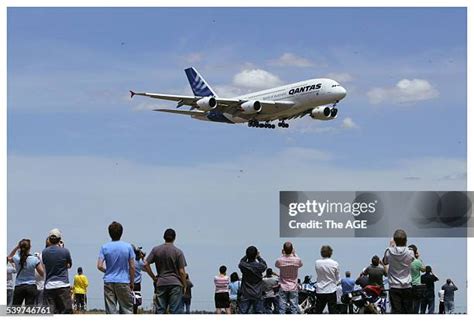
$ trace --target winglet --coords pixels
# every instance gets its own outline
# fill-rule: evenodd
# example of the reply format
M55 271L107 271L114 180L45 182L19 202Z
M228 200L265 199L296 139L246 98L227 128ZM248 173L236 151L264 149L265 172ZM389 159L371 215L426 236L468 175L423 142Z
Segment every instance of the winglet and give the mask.
M130 96L132 99L135 94L135 91L134 93L131 89L130 92Z

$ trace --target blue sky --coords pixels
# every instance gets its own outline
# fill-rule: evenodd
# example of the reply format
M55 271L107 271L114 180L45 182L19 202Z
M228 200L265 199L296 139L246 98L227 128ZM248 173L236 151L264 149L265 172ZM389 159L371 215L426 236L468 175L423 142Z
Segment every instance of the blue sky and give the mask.
M93 269L99 245L107 239L106 226L113 218L125 222L127 240L138 239L147 248L160 241L162 231L169 226L176 226L181 246L193 253L188 260L199 284L196 292L208 309L212 290L209 279L223 260L201 262L196 250L199 246L221 253L230 267L247 245L237 231L232 237L226 232L231 225L259 236L263 247L277 255L282 241L278 237L278 191L342 189L421 190L466 189L466 13L465 9L381 8L220 9L110 8L31 9L25 8L8 8L8 213L9 247L23 235L29 235L40 244L49 229L57 225L68 235L76 256L99 282L100 274ZM349 93L339 105L339 117L330 123L308 119L291 122L289 130L261 130L240 126L196 121L182 116L155 113L149 109L160 107L174 108L173 104L139 97L130 100L127 90L191 94L183 69L189 66L195 66L220 95L242 94L256 89L236 80L237 75L262 75L267 80L262 86L328 76L340 81ZM464 240L427 241L434 248L423 250L435 256L435 248L455 245L465 249ZM296 240L306 249L304 255L310 260L317 258L310 240ZM351 269L359 270L367 259L353 259ZM95 297L101 296L99 283L91 286ZM42 218L33 226L23 226L24 219L35 220ZM348 241L332 240L343 251ZM374 240L375 246L383 249L387 240ZM82 230L91 223L92 238ZM466 277L461 263L459 278ZM258 224L248 228L248 219Z

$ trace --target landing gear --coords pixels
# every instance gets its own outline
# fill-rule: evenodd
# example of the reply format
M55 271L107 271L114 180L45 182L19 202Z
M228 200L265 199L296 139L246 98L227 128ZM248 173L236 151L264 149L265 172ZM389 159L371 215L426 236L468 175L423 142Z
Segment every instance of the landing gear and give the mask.
M256 120L250 120L248 123L248 127L264 128L268 128L273 129L276 127L273 123L272 125L269 121L266 121L264 124L262 121L262 123Z
M288 124L283 121L282 121L278 123L278 127L287 128L289 127L289 124Z

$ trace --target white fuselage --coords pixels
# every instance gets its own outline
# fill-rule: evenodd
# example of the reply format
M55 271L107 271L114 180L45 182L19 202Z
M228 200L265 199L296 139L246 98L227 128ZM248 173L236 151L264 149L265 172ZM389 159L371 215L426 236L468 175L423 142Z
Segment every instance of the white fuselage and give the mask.
M233 115L226 113L222 113L230 122L237 123L247 122L251 119L262 121L268 121L280 119L287 119L319 106L336 103L345 97L346 91L339 83L333 80L325 78L311 79L278 87L260 91L236 97L235 99L260 101L264 106L261 112L254 114L243 114ZM267 102L285 102L285 104L264 104ZM210 120L206 117L194 116L192 117L204 120Z

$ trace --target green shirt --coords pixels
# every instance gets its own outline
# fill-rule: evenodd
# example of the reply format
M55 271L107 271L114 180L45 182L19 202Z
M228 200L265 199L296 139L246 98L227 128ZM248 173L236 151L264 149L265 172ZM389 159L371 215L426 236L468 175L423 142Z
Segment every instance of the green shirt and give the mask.
M421 285L421 270L424 269L424 266L420 259L416 259L412 261L411 266L411 271L412 285Z

